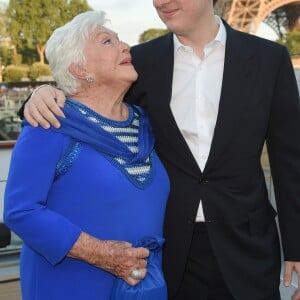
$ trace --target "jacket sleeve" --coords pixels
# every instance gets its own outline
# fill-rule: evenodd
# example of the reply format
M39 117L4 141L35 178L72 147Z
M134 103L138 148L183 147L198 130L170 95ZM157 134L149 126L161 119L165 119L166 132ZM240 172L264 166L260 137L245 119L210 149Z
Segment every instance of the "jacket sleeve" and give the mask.
M300 127L300 106L299 93L293 67L287 50L283 47L274 90L267 140L267 144L277 206L284 256L284 260L300 261L300 159L300 137L299 133Z
M81 229L60 214L50 209L47 204L47 196L52 186L55 173L55 168L58 161L67 142L67 138L50 130L45 130L41 128L34 128L30 126L25 126L22 131L13 150L6 188L4 198L4 221L23 241L27 245L46 258L50 263L54 265L60 262L67 254L79 236Z

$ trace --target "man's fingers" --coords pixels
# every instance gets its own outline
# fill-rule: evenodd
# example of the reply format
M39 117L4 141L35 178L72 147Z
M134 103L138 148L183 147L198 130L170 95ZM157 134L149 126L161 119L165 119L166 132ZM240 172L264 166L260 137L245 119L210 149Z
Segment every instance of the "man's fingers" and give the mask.
M28 121L30 125L34 127L38 127L38 122L31 116L30 111L29 111L27 106L25 104L24 113L24 118Z
M57 102L59 100L53 99L52 98L49 102L49 100L45 101L46 106L50 109L52 113L56 115L61 117L65 117L65 116Z
M60 127L60 123L59 122L54 114L57 113L63 117L64 117L64 115L61 110L55 102L54 99L50 101L46 100L43 102L41 101L38 106L33 103L28 103L28 108L31 112L31 116L44 128L46 129L50 127L50 125L55 126L53 127L58 128Z
M63 107L65 103L66 99L65 94L60 90L55 90L56 96L55 94L56 103L57 103L59 107Z
M29 122L29 124L35 127L39 126L40 124L43 128L48 129L50 126L49 121L48 123L46 119L44 119L35 106L29 108L26 103L24 111L24 115L25 119Z
M35 90L32 94L31 97L25 106L24 113L25 117L31 125L36 126L39 124L46 129L51 125L59 129L60 124L56 116L65 117L60 107L63 107L65 102L65 96L63 92L51 86L47 85L43 85Z
M38 106L33 105L31 109L32 113L32 115L39 124L44 128L49 128L50 126L51 125L57 128L61 127L59 122L54 115L45 102L41 102ZM58 105L53 101L54 103L56 107Z
M287 288L291 283L292 278L293 264L291 262L287 261L285 262L284 275L283 282L284 280L284 284Z

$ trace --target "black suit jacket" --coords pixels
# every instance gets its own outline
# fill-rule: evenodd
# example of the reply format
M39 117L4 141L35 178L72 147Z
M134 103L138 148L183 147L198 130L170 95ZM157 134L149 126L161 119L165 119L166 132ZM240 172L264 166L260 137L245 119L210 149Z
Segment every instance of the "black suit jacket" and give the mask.
M218 262L227 284L236 299L251 300L258 299L271 295L279 282L280 264L280 248L275 219L276 213L269 201L260 159L264 142L267 142L274 185L285 259L290 260L300 260L300 101L294 71L286 48L272 42L247 34L235 31L226 24L227 34L224 71L218 116L208 161L202 173L178 128L170 108L174 52L172 33L132 48L133 63L140 76L127 95L127 101L139 104L149 113L156 139L156 149L166 168L171 180L171 191L165 219L165 230L164 269L168 285L170 299L175 295L181 282L191 242L194 223L200 199L202 200L205 217L208 222L208 233Z

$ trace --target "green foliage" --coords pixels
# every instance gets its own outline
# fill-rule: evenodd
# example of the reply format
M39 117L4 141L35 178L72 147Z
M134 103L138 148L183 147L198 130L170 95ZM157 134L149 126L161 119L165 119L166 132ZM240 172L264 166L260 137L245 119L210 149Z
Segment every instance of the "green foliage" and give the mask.
M2 65L6 65L13 64L13 54L12 50L9 46L5 45L1 46L0 47L0 54L1 60L0 62Z
M29 74L29 78L32 80L36 80L37 79L41 76L51 76L52 74L52 72L49 66L50 65L39 63L40 62L34 62L30 68Z
M144 31L139 37L138 43L143 43L168 33L168 29L152 29L154 28Z
M22 56L16 52L14 46L4 44L0 46L0 56L1 60L0 61L2 65L11 65L9 64L17 65L21 64L22 60Z
M8 28L14 44L19 48L17 49L23 48L36 49L40 58L40 62L44 63L44 51L46 42L52 33L57 27L61 26L73 18L77 14L91 9L88 5L86 0L10 0L6 13L8 20Z
M18 48L18 51L22 57L22 63L24 64L31 65L35 62L39 61L39 56L36 50L37 49L34 49L26 47L20 47L22 48Z
M12 64L16 65L20 65L22 62L22 55L16 52L15 47L12 52Z
M276 41L279 43L286 46L288 49L291 56L296 56L300 55L300 31L291 31L293 32L289 32L283 36L284 37Z
M18 65L20 66L14 65L9 65L4 69L3 76L3 80L7 82L10 82L19 81L23 78L24 78L28 77L29 67L24 65Z
M0 1L0 52L1 64L3 65L16 64L20 64L22 61L22 56L16 52L16 49L11 40L8 23L8 18L6 13L7 9L7 3L1 3Z
M78 14L88 10L90 10L92 9L88 6L87 1L79 0L69 0L68 3L66 11L66 16L65 16L67 21L70 21L74 16L78 15Z
M4 4L2 3L0 3L0 38L5 37L9 36L8 35L7 28L7 21L5 11L6 13L6 8Z

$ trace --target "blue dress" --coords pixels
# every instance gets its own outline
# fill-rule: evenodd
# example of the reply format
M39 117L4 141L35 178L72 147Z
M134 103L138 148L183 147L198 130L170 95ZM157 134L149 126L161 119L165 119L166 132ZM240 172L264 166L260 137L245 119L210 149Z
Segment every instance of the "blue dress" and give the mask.
M128 241L133 243L145 236L153 236L162 237L165 208L169 192L169 181L165 170L153 149L154 141L148 119L141 109L130 106L128 120L119 122L106 119L76 101L68 99L64 109L67 119L61 119L62 128L49 130L24 125L13 151L10 169L5 194L4 219L8 226L23 239L24 243L21 255L21 265L20 269L22 296L22 300L108 300L115 277L111 274L77 259L65 257L83 231L99 239Z

